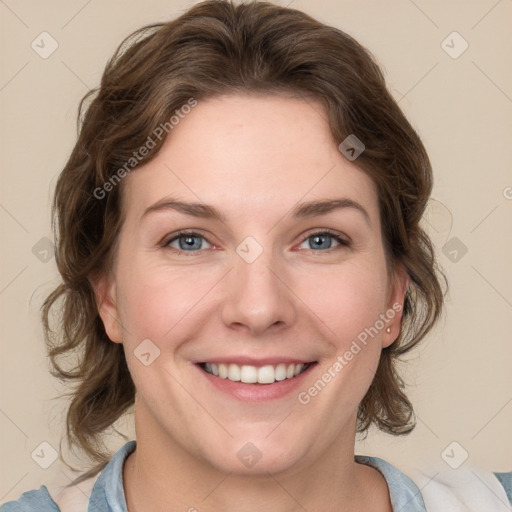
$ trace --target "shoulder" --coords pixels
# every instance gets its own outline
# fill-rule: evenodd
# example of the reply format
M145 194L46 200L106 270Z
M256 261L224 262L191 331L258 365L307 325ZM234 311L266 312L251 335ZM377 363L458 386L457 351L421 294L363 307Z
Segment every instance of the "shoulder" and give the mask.
M18 500L8 502L0 506L0 512L60 512L60 509L52 499L46 486L41 486L40 490L33 490L23 493Z
M87 511L91 493L95 483L100 475L96 475L78 484L65 486L63 485L44 485L38 490L31 490L22 494L18 500L8 502L0 506L0 512L50 512Z
M456 469L437 463L428 463L421 466L397 467L378 457L356 456L356 461L370 465L381 471L387 481L391 499L394 509L399 510L403 503L407 504L406 510L437 512L444 512L448 509L452 512L503 512L507 510L512 511L512 472L494 472L470 466L466 464Z
M510 503L512 506L512 471L508 472L495 472L493 473L503 487Z
M427 511L421 494L415 482L404 473L388 462L378 457L355 455L355 461L362 464L368 465L376 469L382 474L386 481L393 510L406 510L409 512L425 512Z
M78 478L73 484L43 486L38 490L33 490L23 493L18 500L5 503L0 506L0 512L85 512L89 510L108 510L126 507L122 479L123 464L126 457L136 448L136 441L130 441L123 446L111 459L100 473L80 481Z
M443 464L435 463L405 470L421 491L426 507L428 511L447 510L456 512L461 511L470 511L503 512L507 510L512 511L512 472L504 473L498 473L465 464L455 469Z

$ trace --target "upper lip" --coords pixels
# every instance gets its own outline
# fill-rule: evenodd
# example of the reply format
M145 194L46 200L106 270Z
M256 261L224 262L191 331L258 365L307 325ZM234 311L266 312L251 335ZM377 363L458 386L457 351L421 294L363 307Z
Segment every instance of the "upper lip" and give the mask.
M283 356L283 357L278 356L274 357L260 358L255 358L239 356L227 356L225 357L215 357L202 359L194 362L197 364L205 363L222 364L233 364L259 367L269 365L275 366L281 364L305 364L315 362L313 359L302 359Z

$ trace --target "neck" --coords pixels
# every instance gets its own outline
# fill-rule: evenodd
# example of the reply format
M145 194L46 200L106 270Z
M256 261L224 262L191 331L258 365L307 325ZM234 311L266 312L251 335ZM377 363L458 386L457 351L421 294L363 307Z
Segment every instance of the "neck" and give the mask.
M376 512L392 512L387 485L381 474L374 469L354 462L354 447L355 431L350 443L346 442L348 435L340 436L325 454L313 461L279 472L262 471L258 474L247 475L221 471L185 450L157 428L148 428L151 422L136 420L137 448L128 458L124 467L123 476L128 512L155 512L163 510L197 512L212 512L220 510L241 510L245 512L257 512L267 508L277 512L286 512L336 510L342 512L352 512L370 509Z

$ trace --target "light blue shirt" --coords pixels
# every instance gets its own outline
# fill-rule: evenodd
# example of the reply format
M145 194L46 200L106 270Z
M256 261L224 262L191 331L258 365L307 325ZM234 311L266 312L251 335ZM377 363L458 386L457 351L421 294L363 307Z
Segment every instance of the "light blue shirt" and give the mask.
M89 502L88 512L127 512L126 502L123 485L123 467L125 459L136 449L136 441L129 441L114 456L103 470L94 485ZM384 460L377 457L354 455L355 461L373 467L381 472L385 479L389 488L391 503L394 511L409 512L427 512L421 493L415 483L408 477L392 465ZM34 490L23 493L18 500L6 503L0 507L0 512L60 512L59 508L52 499L45 485L38 490ZM512 473L495 473L494 474L502 484L512 505Z

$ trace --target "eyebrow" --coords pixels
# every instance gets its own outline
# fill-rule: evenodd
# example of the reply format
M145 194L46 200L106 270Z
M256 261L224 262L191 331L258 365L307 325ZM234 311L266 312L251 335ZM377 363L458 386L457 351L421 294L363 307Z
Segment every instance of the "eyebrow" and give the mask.
M336 210L349 209L354 209L363 214L367 223L371 226L371 221L370 216L366 209L359 203L349 198L342 198L340 199L322 200L303 203L297 206L292 212L292 217L302 218L306 218L318 215L326 214Z
M293 218L308 218L329 213L333 211L347 209L353 209L361 213L364 217L367 223L371 226L371 221L370 216L365 208L360 203L348 198L341 198L337 199L320 200L301 203L292 210L291 214ZM212 206L202 203L186 202L165 198L149 206L142 215L141 219L150 213L171 210L195 217L218 220L225 222L225 216Z

